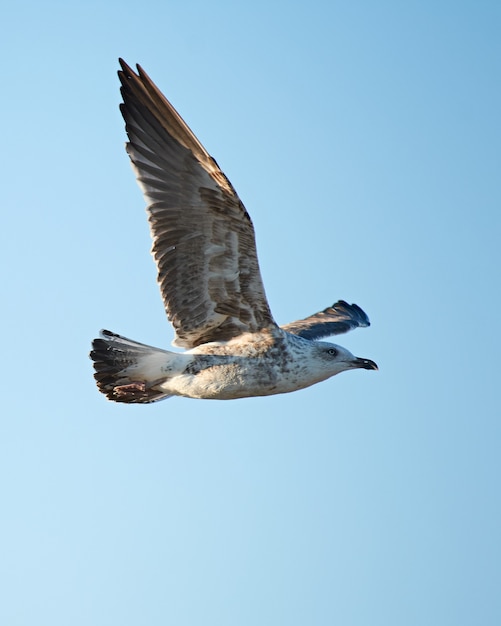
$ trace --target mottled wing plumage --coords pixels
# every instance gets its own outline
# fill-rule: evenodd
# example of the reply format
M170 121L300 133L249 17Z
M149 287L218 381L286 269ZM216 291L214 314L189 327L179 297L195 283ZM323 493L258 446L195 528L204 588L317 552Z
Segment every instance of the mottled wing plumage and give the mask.
M253 332L275 325L266 298L258 264L253 225L246 210L229 181L172 106L140 67L137 74L122 59L119 73L123 102L121 109L129 139L127 150L146 200L153 243L152 252L158 268L158 280L167 315L176 332L175 345L191 348L206 342L227 340L246 332Z
M330 336L344 333L349 331L358 327L366 327L370 325L369 319L365 312L356 304L349 304L342 299L331 306L313 315L301 320L290 323L281 327L283 330L310 340L316 340Z

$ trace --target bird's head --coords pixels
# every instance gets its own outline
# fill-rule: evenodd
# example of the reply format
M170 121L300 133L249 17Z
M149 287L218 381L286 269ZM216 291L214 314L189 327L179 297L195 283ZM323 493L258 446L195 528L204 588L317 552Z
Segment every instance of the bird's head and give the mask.
M377 364L373 361L369 359L357 357L346 349L338 345L326 342L315 342L318 364L327 374L327 378L346 370L357 369L378 370Z

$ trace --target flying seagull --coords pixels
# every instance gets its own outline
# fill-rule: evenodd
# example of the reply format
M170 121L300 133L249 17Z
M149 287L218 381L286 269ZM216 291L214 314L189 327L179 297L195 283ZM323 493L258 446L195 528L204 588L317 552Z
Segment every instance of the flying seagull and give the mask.
M358 368L377 370L375 361L356 357L343 347L320 340L359 327L369 326L369 319L360 307L342 300L307 318L281 326L274 321L267 301L258 263L253 226L249 215L230 182L174 108L139 65L136 72L120 59L119 76L123 101L120 107L129 140L126 149L146 201L159 284L167 316L176 331L173 345L184 348L185 352L174 352L145 345L106 330L93 343L92 358L98 389L112 401L129 403L150 403L173 396L210 399L232 399L292 392L325 380L343 371Z

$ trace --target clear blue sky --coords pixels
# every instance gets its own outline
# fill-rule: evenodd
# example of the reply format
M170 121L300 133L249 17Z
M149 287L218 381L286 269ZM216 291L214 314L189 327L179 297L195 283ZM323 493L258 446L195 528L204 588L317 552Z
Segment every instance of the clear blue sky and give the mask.
M0 623L10 626L280 626L468 626L501 624L500 367L501 254L500 131L501 5L497 1L211 2L92 2L19 2L2 11L2 199L2 415L0 419ZM88 353L91 340L102 326L155 346L169 347L172 336L156 286L144 205L123 148L125 133L119 111L118 55L143 66L172 101L236 187L254 221L263 276L274 315L281 324L304 317L342 298L363 306L373 326L338 339L353 352L378 361L380 372L352 371L296 394L224 403L175 398L152 406L124 406L107 402L94 386Z

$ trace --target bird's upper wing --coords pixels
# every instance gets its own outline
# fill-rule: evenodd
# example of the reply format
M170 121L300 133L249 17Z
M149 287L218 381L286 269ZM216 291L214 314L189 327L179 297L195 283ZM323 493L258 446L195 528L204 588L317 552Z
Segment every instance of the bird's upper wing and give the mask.
M365 312L356 304L349 304L342 299L331 306L319 312L304 319L290 323L281 327L283 330L310 340L315 340L334 335L341 334L358 327L366 327L370 325L369 319Z
M118 72L123 100L120 108L125 121L129 142L127 148L139 184L145 196L153 242L152 253L157 264L159 284L167 315L176 332L175 345L191 348L205 342L227 340L242 333L276 326L269 308L258 264L253 225L247 211L227 178L176 111L139 65L137 74L121 59L122 70Z

